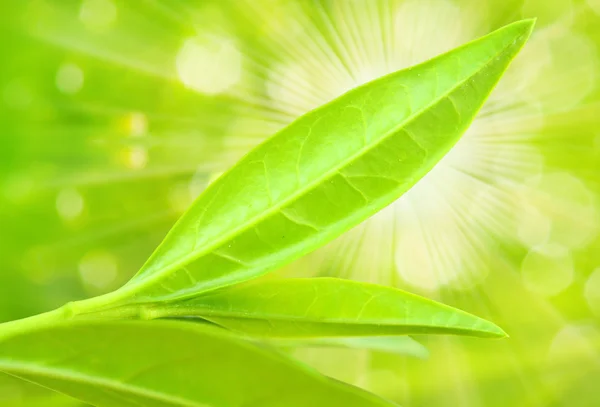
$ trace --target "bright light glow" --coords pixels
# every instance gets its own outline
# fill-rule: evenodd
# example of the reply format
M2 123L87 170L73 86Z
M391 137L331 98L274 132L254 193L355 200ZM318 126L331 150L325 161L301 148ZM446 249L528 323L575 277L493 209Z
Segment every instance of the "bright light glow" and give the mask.
M595 326L580 324L570 324L565 326L557 333L552 342L549 351L549 358L551 362L560 365L566 362L575 360L590 361L594 360L598 357L598 353L596 349L596 345L599 334Z
M568 250L560 245L552 244L548 244L534 247L527 255L524 259L521 266L522 277L525 284L531 291L547 296L552 296L560 293L572 283L574 271L572 258Z
M213 95L225 92L238 83L241 77L242 59L240 52L232 39L219 37L205 37L201 38L191 38L185 41L176 58L176 66L179 77L186 87L206 94Z
M65 220L70 221L75 219L80 216L83 211L84 207L84 200L81 194L76 190L71 188L67 188L60 191L56 199L56 208L60 216Z
M594 215L593 203L586 197L580 181L570 175L566 194L548 184L546 199L539 199L537 188L547 182L542 153L530 142L544 124L544 115L576 105L594 89L598 60L593 44L585 37L571 32L568 23L562 21L547 28L538 30L495 90L475 121L454 149L423 179L392 206L309 257L320 268L340 276L387 284L395 280L389 273L394 270L404 283L426 290L436 290L445 287L470 288L484 280L500 254L496 248L498 239L535 247L550 241L569 248L582 247L596 234L598 222L579 222L585 217ZM419 0L380 2L359 0L351 2L332 2L324 37L313 27L315 23L291 3L276 24L268 24L268 34L283 58L268 65L257 64L257 74L265 77L267 102L271 108L266 117L276 110L283 125L354 87L386 74L424 61L489 31L481 22L487 11L481 1L464 6L449 1ZM256 143L257 130L235 129L235 145L246 133L249 144ZM556 69L555 60L568 61L561 69ZM558 278L564 284L571 279L562 275ZM255 95L248 94L247 101L257 101ZM568 56L574 50L576 63ZM265 126L264 135L274 133ZM575 199L567 198L574 191Z
M589 276L585 284L584 289L584 296L590 308L596 315L600 317L600 266Z
M171 186L168 197L169 202L172 209L177 212L182 213L187 210L189 206L192 202L193 198L190 192L190 187L189 183L179 182Z
M600 15L600 0L586 0L587 4L593 9L596 14Z
M548 241L551 231L552 224L550 218L546 216L538 209L535 206L525 203L521 209L517 214L517 234L520 241L528 247L531 247L542 244Z
M137 170L142 169L146 167L149 161L148 152L146 148L138 146L127 148L123 151L123 155L124 163L129 168Z
M83 0L79 14L80 19L86 27L95 30L102 30L111 26L117 20L117 8L112 0Z
M138 137L142 136L146 134L148 130L148 121L146 115L138 112L134 112L127 116L126 121L126 128L130 136L134 137Z
M593 194L580 179L568 173L562 172L555 172L543 175L531 188L523 188L522 193L522 199L535 207L544 216L551 220L551 228L548 238L549 242L556 243L569 248L583 248L596 237L600 231L600 212L595 198Z
M84 74L82 70L78 66L74 64L69 63L61 66L58 71L56 77L56 85L59 90L64 93L69 94L73 94L77 93L82 89L84 82Z
M85 284L97 289L103 289L108 288L118 275L118 265L116 257L109 252L101 251L93 251L84 255L79 264L79 273L82 280Z

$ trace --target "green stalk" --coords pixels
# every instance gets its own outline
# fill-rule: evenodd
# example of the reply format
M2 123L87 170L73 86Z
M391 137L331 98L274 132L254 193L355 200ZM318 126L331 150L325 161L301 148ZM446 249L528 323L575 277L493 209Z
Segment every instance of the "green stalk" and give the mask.
M22 319L8 322L0 324L0 340L8 338L19 333L28 331L65 321L72 317L72 312L68 303L67 305L52 311L36 315Z
M103 295L84 300L68 303L58 309L18 320L2 323L0 325L0 339L5 339L19 333L54 324L70 320L83 315L96 315L99 317L103 317L103 311L107 309L119 308L116 304L125 298L129 297L128 293L124 293L119 290ZM127 318L134 317L136 305L128 308L114 312L110 312L107 314L114 317Z

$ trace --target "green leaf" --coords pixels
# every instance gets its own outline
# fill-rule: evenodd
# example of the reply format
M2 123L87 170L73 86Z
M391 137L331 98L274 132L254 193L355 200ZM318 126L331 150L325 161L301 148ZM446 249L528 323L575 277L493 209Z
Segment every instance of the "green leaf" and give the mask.
M121 407L162 407L175 406L198 407L304 407L308 406L389 407L393 404L361 390L325 377L315 371L265 347L241 340L217 328L178 321L82 321L37 328L0 339L0 370L69 395L96 406Z
M484 337L506 337L504 331L490 322L446 305L394 288L333 278L307 278L274 280L225 288L188 299L167 303L146 304L140 311L147 318L194 316L199 317L234 331L254 336L289 338L347 336L374 336L420 334L454 334Z
M386 337L341 337L319 338L285 339L278 339L269 341L274 345L283 348L315 348L340 347L358 349L362 349L406 356L410 356L426 360L429 356L429 352L425 346L408 336L388 336Z
M57 393L37 385L0 372L0 406L5 407L81 407L85 406L81 402Z
M374 214L397 199L433 168L438 161L453 147L467 128L510 63L529 37L534 23L529 20L515 23L420 65L394 73L357 88L329 103L303 116L252 151L205 190L181 218L135 277L113 297L100 300L94 305L119 302L168 300L185 297L252 279L280 267L321 246Z

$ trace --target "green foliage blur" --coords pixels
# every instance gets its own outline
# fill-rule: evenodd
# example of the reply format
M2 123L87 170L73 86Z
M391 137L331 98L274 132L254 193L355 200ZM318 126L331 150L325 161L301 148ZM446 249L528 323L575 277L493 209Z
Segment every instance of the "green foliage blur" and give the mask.
M509 340L491 341L451 337L417 338L431 350L428 360L350 349L301 349L294 355L325 373L381 394L406 406L600 406L600 168L600 0L4 0L0 8L0 322L20 318L116 289L134 274L197 194L248 150L302 114L366 81L420 62L519 18L538 17L536 33L460 144L439 166L398 202L343 237L281 271L278 276L335 276L397 286L480 315L502 326L511 336ZM77 402L5 376L0 376L0 406L78 406Z

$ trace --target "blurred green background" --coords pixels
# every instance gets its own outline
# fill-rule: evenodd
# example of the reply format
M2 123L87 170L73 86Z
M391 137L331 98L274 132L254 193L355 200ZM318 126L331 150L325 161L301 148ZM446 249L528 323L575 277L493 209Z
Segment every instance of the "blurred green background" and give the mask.
M136 272L178 217L206 185L252 147L300 115L366 81L425 60L519 18L538 17L536 32L461 142L428 176L395 204L327 246L279 272L279 276L329 275L398 286L484 316L502 326L511 336L509 340L491 341L449 337L417 338L431 350L427 360L349 349L297 350L296 356L327 374L369 389L407 406L600 406L600 155L600 0L3 0L0 9L0 322L23 317L117 288ZM80 404L25 383L0 375L0 406L75 406Z

